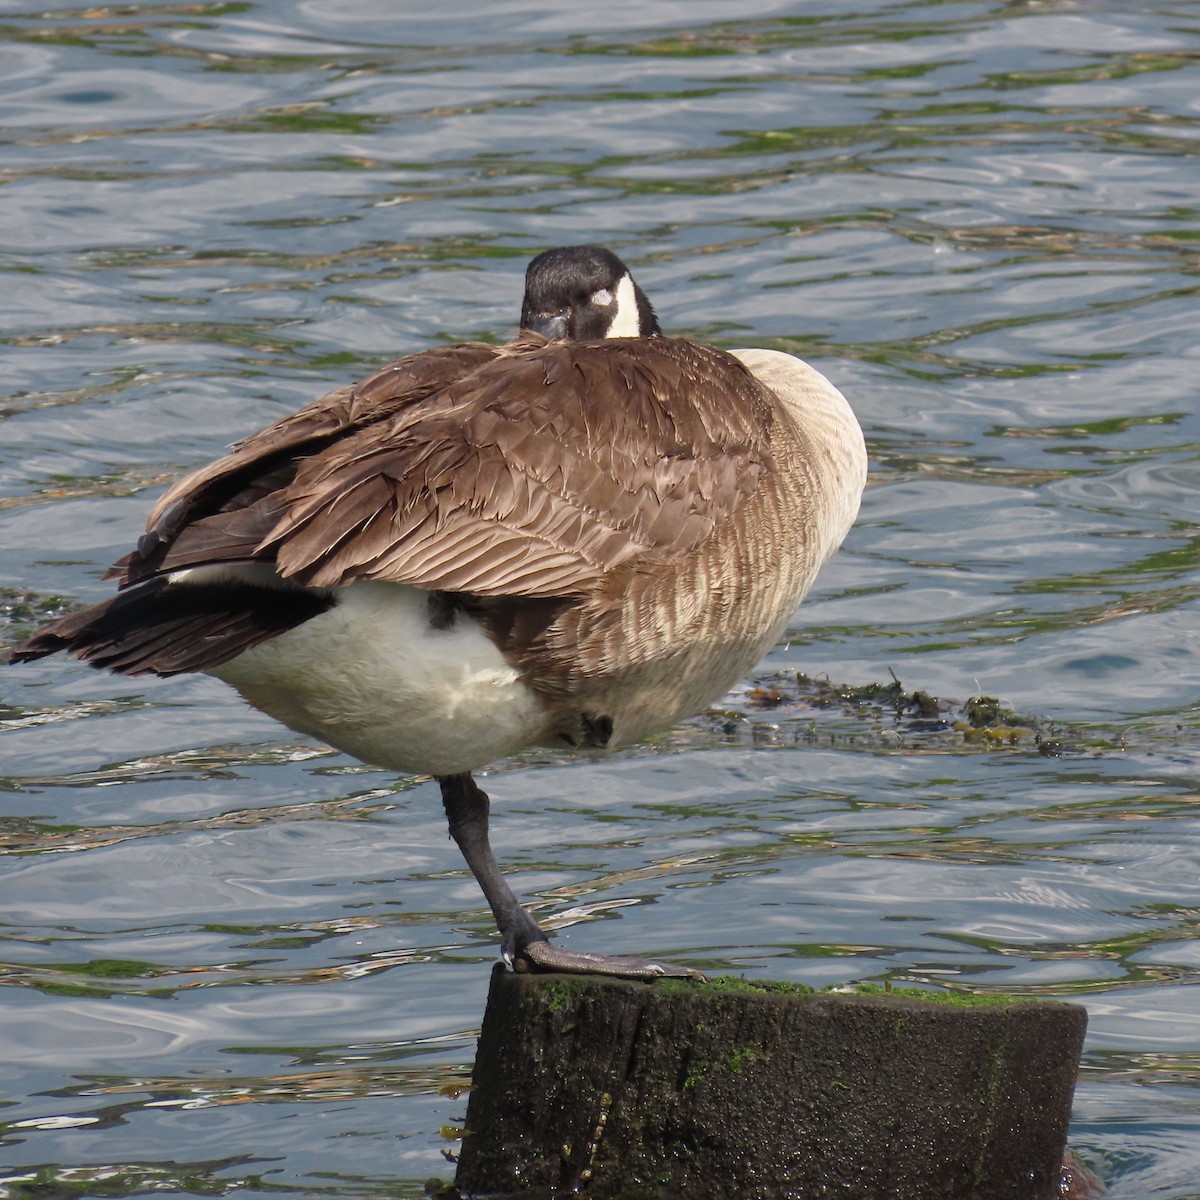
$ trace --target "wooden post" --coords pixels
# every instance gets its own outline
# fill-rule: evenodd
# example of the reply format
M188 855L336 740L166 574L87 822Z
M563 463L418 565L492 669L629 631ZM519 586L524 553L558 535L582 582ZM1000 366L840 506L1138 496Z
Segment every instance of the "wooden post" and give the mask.
M816 1200L1051 1200L1056 1197L1086 1016L1081 1007L1054 1002L956 1002L889 993L833 994L741 980L632 982L593 977L513 974L496 967L483 1023L456 1182L462 1196L582 1196L600 1200Z

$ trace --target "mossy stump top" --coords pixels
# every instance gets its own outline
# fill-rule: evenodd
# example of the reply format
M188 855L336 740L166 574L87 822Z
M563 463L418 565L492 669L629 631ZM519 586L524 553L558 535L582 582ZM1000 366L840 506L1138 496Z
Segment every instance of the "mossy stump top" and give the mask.
M1079 1006L1043 1001L949 1002L891 993L838 994L740 981L635 983L602 978L515 974L496 968L484 1020L456 1182L463 1196L582 1196L605 1200L775 1200L1049 1200L1056 1196L1086 1016Z

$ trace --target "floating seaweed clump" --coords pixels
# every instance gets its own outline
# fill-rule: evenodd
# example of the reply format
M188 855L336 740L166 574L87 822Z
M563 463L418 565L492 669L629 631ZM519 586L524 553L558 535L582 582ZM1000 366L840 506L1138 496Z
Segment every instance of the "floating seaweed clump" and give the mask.
M1017 749L1053 756L1081 752L1082 733L1066 733L1058 725L1035 715L1018 713L1007 701L979 693L963 701L935 696L924 689L909 689L893 674L889 681L851 684L801 673L783 672L758 677L723 709L712 711L700 720L732 737L748 736L755 742L861 744L864 739L878 741L880 745L919 744L923 749L967 751ZM1112 742L1108 737L1089 738L1095 750Z

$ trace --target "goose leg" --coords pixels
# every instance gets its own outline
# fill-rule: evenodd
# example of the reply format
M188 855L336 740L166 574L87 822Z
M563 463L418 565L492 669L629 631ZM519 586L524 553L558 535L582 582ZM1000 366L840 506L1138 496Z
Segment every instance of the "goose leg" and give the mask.
M704 978L699 972L684 967L633 957L606 956L554 946L522 906L506 882L491 849L488 836L489 798L468 773L438 777L450 832L487 899L502 937L502 956L517 971L557 971L647 979L666 976Z

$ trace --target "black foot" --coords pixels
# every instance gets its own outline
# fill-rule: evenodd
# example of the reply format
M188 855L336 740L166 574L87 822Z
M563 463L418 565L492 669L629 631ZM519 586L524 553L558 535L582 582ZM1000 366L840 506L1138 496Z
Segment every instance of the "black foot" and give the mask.
M527 944L510 959L515 970L530 972L561 972L600 975L643 980L652 980L662 978L687 978L702 981L706 978L701 972L680 965L627 956L609 956L567 949L539 939Z

